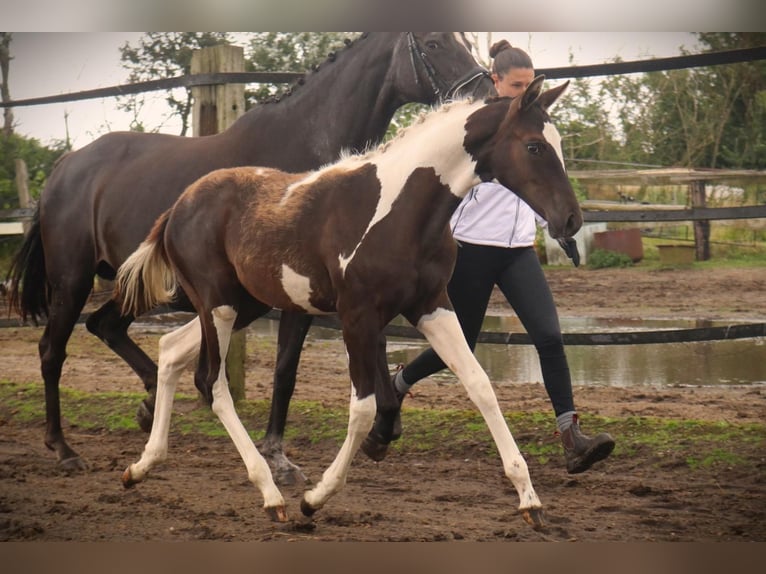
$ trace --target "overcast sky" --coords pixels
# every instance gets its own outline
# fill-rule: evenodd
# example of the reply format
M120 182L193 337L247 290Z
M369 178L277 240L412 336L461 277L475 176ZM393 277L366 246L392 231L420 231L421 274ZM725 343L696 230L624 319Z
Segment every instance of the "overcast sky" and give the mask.
M120 64L119 47L126 42L136 44L142 33L107 32L103 33L42 33L14 33L11 45L11 61L9 84L12 99L40 97L117 85L126 82L127 72ZM511 43L527 50L538 68L565 66L570 65L570 53L576 66L603 63L617 56L627 61L655 57L679 56L681 47L695 52L695 36L684 32L492 32L492 39L508 38ZM74 148L80 148L107 131L129 128L131 118L128 114L116 110L114 97L73 102L20 107L14 109L16 133L39 139L44 144L66 137L67 125ZM163 92L154 92L147 107L142 112L140 118L149 130L161 126L160 132L179 133L180 122L162 120L168 109L163 105Z

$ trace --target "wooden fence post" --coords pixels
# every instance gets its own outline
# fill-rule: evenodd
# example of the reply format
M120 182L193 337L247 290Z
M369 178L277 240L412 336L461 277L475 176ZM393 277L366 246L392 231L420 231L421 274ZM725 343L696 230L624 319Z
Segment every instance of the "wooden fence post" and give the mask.
M696 261L705 261L710 259L710 247L709 243L710 233L710 220L695 220L693 224L695 244ZM691 200L691 204L693 208L706 207L705 182L700 180L696 180L689 183L689 192Z
M29 190L29 179L27 165L23 159L14 159L16 176L15 179L19 201L20 208L25 209L30 207L31 201ZM26 234L30 225L29 221L25 219L22 224L24 234Z
M218 85L192 87L193 103L193 136L213 135L226 129L245 112L245 91L244 84L224 84ZM225 72L245 72L243 47L220 45L197 50L192 54L191 74ZM226 365L230 389L233 398L236 402L245 398L245 377L246 335L244 329L233 334L226 360Z

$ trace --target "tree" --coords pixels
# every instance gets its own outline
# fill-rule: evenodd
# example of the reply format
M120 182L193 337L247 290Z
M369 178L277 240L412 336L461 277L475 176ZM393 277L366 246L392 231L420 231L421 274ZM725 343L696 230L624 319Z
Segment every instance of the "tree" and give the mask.
M203 33L187 32L175 32L169 33L151 32L143 35L135 47L126 42L120 49L122 65L130 71L128 82L135 82L176 77L190 73L192 54L194 50L214 45L231 43L228 33L208 32ZM171 110L171 115L178 115L182 121L181 135L187 135L192 104L191 88L186 88L179 94L172 90L167 92L166 101ZM133 114L131 129L144 132L145 128L139 119L140 111L146 97L142 94L118 98L119 107Z
M344 40L350 40L356 35L339 33L279 33L271 32L243 33L236 36L226 33L166 33L155 32L142 35L136 47L126 43L121 49L121 60L130 73L128 80L134 82L181 76L190 73L191 59L194 50L220 44L239 44L245 47L246 71L283 71L304 72L324 61L332 51L342 47ZM180 116L182 122L181 135L186 135L189 129L192 99L191 88L183 90L168 91L166 99L172 115ZM289 88L285 85L261 84L256 88L245 91L248 107L280 95ZM131 129L144 132L146 128L140 120L140 112L145 100L143 95L123 97L120 107L134 115Z
M38 198L43 187L47 176L50 172L54 163L66 150L64 142L60 142L52 148L44 147L37 139L24 137L14 133L12 108L5 108L3 130L0 139L0 209L18 207L18 192L16 188L16 159L25 160L30 180L30 195L34 198ZM2 73L2 83L0 90L4 102L11 100L8 82L12 57L10 49L12 38L12 33L0 33L0 69Z
M583 159L606 161L619 161L621 145L617 139L615 127L611 120L605 98L603 89L594 90L589 79L578 78L571 81L569 87L551 113L558 129L562 136L562 150L568 162Z
M0 97L3 102L11 101L10 90L8 84L9 72L11 56L10 55L10 46L12 39L12 34L7 32L0 32L0 79L2 83L0 83ZM13 115L12 108L4 108L3 136L8 137L13 133Z
M766 124L766 66L763 61L647 73L636 77L616 76L604 80L602 85L619 109L617 116L623 136L624 155L635 162L690 167L762 169L766 162L765 130ZM734 33L700 33L698 37L702 45L714 51L766 45L766 34Z
M714 72L713 79L716 92L723 96L728 95L728 116L722 125L719 135L711 151L711 161L722 167L762 169L766 166L766 136L763 132L766 128L766 63L762 60L750 63L728 66L719 66L709 71ZM698 33L701 44L709 46L712 51L756 47L766 45L766 33Z
M16 187L16 174L15 159L23 159L26 163L29 176L29 188L32 198L39 198L47 177L57 159L67 151L65 142L61 141L52 147L45 147L36 138L28 138L14 133L9 136L0 138L0 209L5 209L18 207L18 193Z
M246 65L247 71L307 72L320 66L347 42L353 41L360 35L334 32L315 33L311 32L259 32L249 34L245 47ZM291 88L286 84L259 84L257 88L246 91L247 106L277 98Z

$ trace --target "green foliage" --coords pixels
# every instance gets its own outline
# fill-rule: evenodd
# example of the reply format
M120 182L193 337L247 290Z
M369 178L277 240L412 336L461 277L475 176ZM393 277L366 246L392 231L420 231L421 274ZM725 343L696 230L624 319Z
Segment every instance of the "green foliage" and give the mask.
M553 115L563 139L564 154L570 162L582 161L577 169L588 169L587 160L664 166L763 169L766 161L766 62L762 61L639 74L617 75L599 79L598 83L588 79L575 79L554 110ZM715 51L766 45L766 33L699 33L698 39L702 47Z
M588 266L595 269L617 267L628 267L633 265L632 259L628 255L610 250L596 249L588 257Z
M193 50L216 45L232 43L227 33L211 32L150 32L143 35L136 46L126 43L120 48L122 65L130 72L128 82L135 82L176 77L190 73ZM191 89L169 90L166 95L166 102L171 110L171 116L178 115L182 121L181 135L187 134L192 106ZM146 131L139 118L145 97L142 93L118 98L118 106L134 115L131 128L137 131Z
M29 177L29 188L30 194L33 199L39 198L47 177L57 159L67 151L63 142L59 142L50 148L42 145L37 139L12 134L8 137L0 137L0 209L19 208L16 184L16 159L23 159L26 164Z
M190 73L192 54L196 49L223 44L233 44L244 45L247 71L305 72L325 61L329 53L343 48L345 39L351 39L348 34L329 32L318 33L302 32L260 32L234 35L229 33L167 32L153 32L144 34L135 46L128 43L121 47L121 59L124 67L130 71L128 81L134 82L181 76ZM191 88L167 91L166 101L171 110L171 116L179 116L182 121L181 135L186 135L189 129L192 106ZM290 87L286 84L260 84L255 88L246 90L247 106L278 96ZM148 131L140 119L140 113L144 100L144 94L123 97L119 99L121 108L133 114L131 129L138 131Z
M387 141L394 137L402 129L412 124L418 117L429 109L429 106L417 103L408 103L397 109L387 130L384 140Z
M580 159L598 160L615 159L615 154L620 147L615 132L615 128L609 116L609 110L603 91L594 91L589 80L580 78L571 81L570 85L552 111L553 120L562 136L562 149L568 161Z
M271 72L306 72L324 63L329 55L344 48L344 42L353 40L359 35L333 32L258 32L249 34L245 45L246 67L248 71ZM290 84L259 84L253 89L247 89L246 94L248 107L279 96L289 89Z

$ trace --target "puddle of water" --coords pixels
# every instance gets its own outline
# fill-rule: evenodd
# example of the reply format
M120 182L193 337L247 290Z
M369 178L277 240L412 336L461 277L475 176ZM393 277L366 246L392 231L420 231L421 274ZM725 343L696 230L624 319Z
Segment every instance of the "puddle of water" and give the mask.
M762 339L740 339L738 340L634 345L584 346L566 346L566 352L574 385L620 386L739 385L766 384L766 341ZM543 382L536 350L530 345L478 344L475 353L492 381L498 384L509 384L515 382ZM606 332L700 328L731 324L727 322L688 320L603 319L583 318L561 318L562 330L566 332ZM388 342L388 359L391 364L406 363L413 359L427 346L425 342L391 337ZM482 330L521 333L525 331L515 316L486 317ZM456 380L452 373L446 370L434 376L442 380Z
M720 385L766 384L766 346L763 341L744 339L733 341L639 345L590 346L567 346L566 351L573 385L588 385L633 387L637 386ZM500 384L519 382L543 382L537 354L533 347L525 345L502 345L478 344L475 354L493 382ZM425 346L410 342L389 341L389 363L405 363L415 358ZM444 380L456 380L451 373L445 371L434 376Z
M585 346L567 346L566 350L573 384L623 387L654 386L766 385L766 340L762 338L719 341L633 345ZM518 382L543 382L536 352L531 345L478 344L475 354L493 382L500 385ZM561 323L563 332L604 332L699 328L731 324L726 322L687 320L562 318ZM426 341L388 337L388 362L392 365L412 361L427 345ZM515 316L494 316L486 319L482 330L519 333L525 332ZM277 339L278 321L259 319L248 328L251 334ZM340 336L336 330L312 326L307 340L334 340ZM445 370L433 376L438 379L456 381L451 372ZM394 323L401 325L408 324L399 317ZM168 326L156 327L166 331Z

